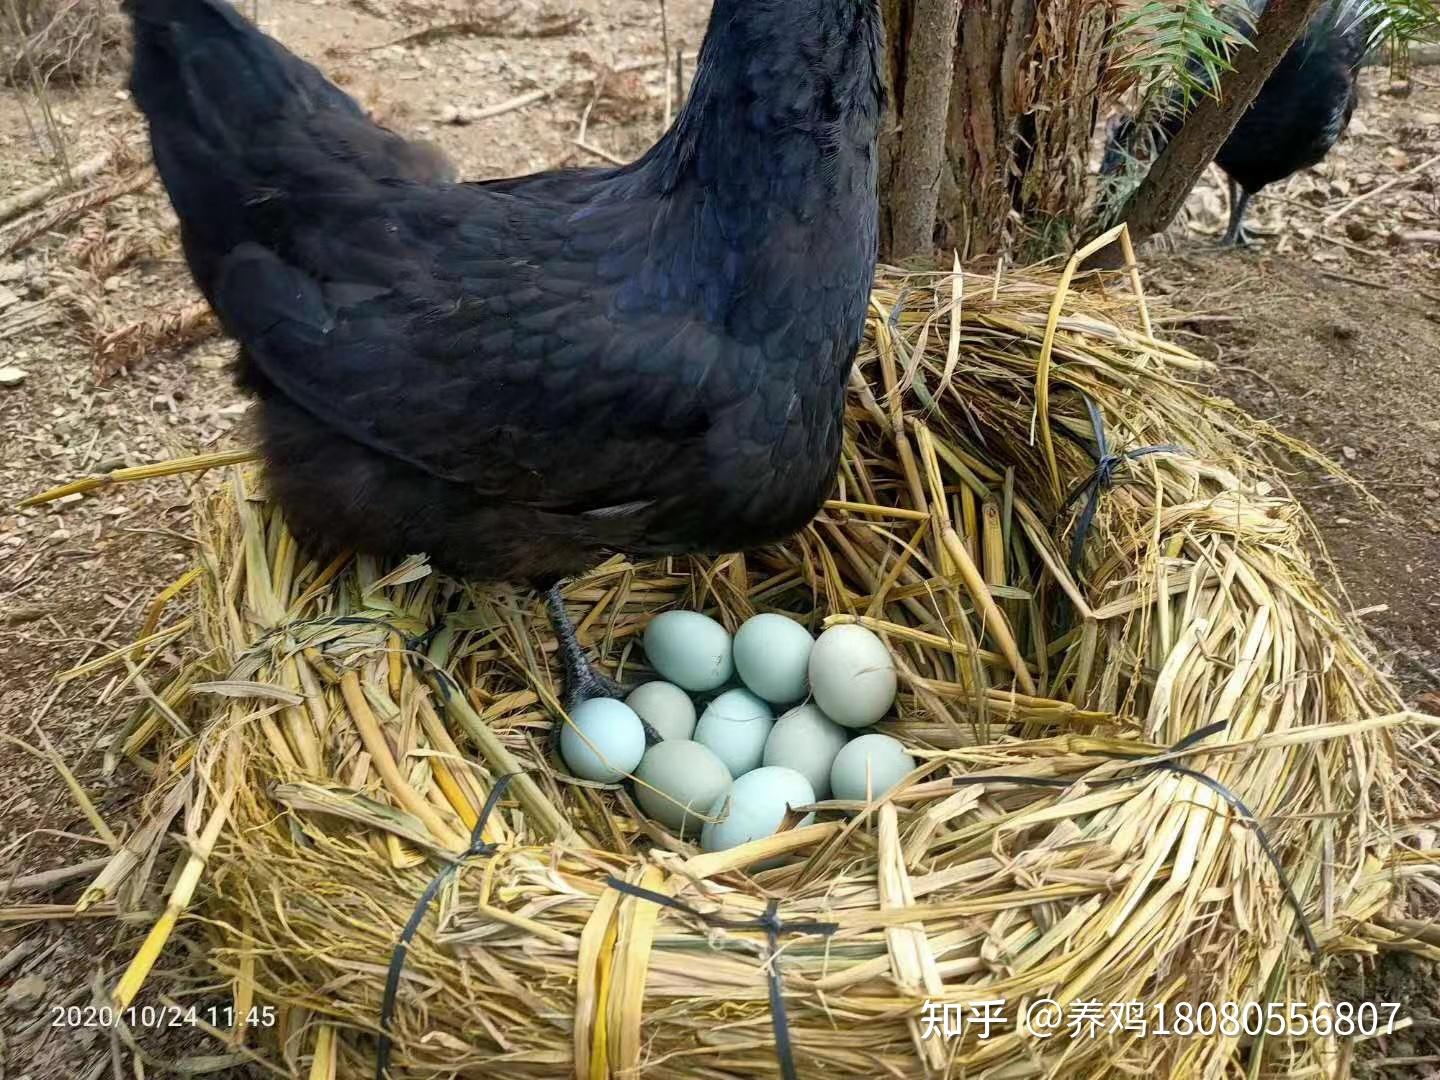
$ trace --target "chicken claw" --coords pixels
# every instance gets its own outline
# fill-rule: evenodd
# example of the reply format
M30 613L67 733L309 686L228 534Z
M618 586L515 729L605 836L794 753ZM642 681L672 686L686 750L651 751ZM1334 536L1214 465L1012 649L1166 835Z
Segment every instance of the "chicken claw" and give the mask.
M595 669L578 640L574 626L565 608L561 582L557 581L546 589L546 606L560 649L565 671L565 691L563 704L566 713L570 714L585 701L596 697L622 698L629 692L626 687ZM642 719L647 746L651 746L661 741L659 734L650 724ZM561 725L557 724L553 729L557 743Z

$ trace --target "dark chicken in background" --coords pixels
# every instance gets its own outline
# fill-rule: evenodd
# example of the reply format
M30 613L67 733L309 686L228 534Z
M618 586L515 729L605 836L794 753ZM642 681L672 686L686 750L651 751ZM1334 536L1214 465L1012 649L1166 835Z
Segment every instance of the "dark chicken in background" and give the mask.
M1315 13L1299 39L1288 49L1214 159L1226 174L1229 185L1230 220L1221 244L1231 246L1249 243L1242 221L1250 199L1261 189L1320 162L1335 145L1351 120L1358 99L1356 81L1378 11L1370 0L1332 0ZM1127 116L1111 130L1101 173L1110 176L1121 170L1127 156L1153 156L1142 151L1139 125ZM1181 109L1171 107L1160 121L1154 155L1178 132L1185 119ZM1264 10L1263 0L1251 0L1255 17ZM1249 37L1254 29L1240 24L1237 28Z
M568 704L617 689L589 666L565 614L558 585L617 551L645 555L739 551L786 537L811 520L831 488L841 446L843 397L868 306L877 246L876 139L884 107L878 62L882 31L876 0L716 0L688 102L670 130L637 162L620 168L574 169L481 183L454 183L443 161L372 123L349 97L219 0L127 0L136 38L131 93L148 120L155 161L180 221L184 251L195 280L240 349L239 379L257 395L269 486L296 534L313 543L393 556L427 551L438 568L472 580L525 580L546 591L566 662Z

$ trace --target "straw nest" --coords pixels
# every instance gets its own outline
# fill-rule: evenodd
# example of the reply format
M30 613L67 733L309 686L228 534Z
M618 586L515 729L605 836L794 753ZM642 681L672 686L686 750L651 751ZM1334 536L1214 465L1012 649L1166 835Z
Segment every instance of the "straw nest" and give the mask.
M1384 804L1394 779L1390 730L1401 707L1307 561L1308 521L1251 455L1274 435L1189 382L1202 362L1152 335L1137 279L1109 292L1046 268L978 276L881 273L847 411L848 434L833 500L805 532L779 547L716 559L609 560L566 594L586 646L621 680L645 674L638 639L649 617L672 606L706 610L731 627L760 610L802 612L814 628L859 621L888 642L902 678L897 720L884 723L922 762L900 791L877 805L822 803L815 824L719 854L702 854L636 813L629 793L568 780L544 754L561 675L541 603L524 589L466 587L431 573L424 561L314 560L295 546L253 471L238 465L201 513L202 560L157 604L148 637L126 657L137 677L160 647L184 639L193 647L183 673L133 715L114 747L154 768L153 822L86 898L92 904L140 873L167 828L184 828L189 855L169 880L169 906L114 993L133 1002L180 915L233 988L239 1015L264 1004L243 1039L280 1070L315 1076L372 1074L388 963L423 890L468 838L497 776L519 772L484 832L494 851L463 861L419 924L398 989L391 1068L398 1075L748 1077L778 1075L765 933L724 928L607 885L612 875L730 920L755 920L775 898L781 920L825 920L834 933L782 934L777 968L800 1077L1207 1075L1333 1076L1336 1041L1325 1037L1168 1036L1104 1027L1040 1040L1017 1024L1031 1001L1174 1004L1325 1001L1326 982L1304 941L1308 924L1323 956L1353 948L1390 894ZM987 1039L973 1022L958 1037L928 1032L924 1002L1004 1002ZM1094 483L1096 447L1088 400L1114 453L1169 447L1112 461L1114 484ZM159 629L164 602L196 582L204 596L188 619ZM1093 493L1094 514L1072 573L1070 548Z

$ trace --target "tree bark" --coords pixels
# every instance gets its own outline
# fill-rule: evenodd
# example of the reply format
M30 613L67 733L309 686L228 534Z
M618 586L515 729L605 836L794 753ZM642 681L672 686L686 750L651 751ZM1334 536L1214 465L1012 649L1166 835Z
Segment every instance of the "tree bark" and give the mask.
M894 115L880 138L879 160L882 191L881 246L885 258L900 261L914 255L929 256L936 247L957 251L963 258L1003 252L1039 259L1070 248L1084 216L1088 192L1087 158L1099 99L1107 27L1113 15L1106 0L881 0L888 42L887 69Z
M895 260L933 250L941 175L945 164L947 117L954 66L959 0L917 0L906 52L908 75L904 85L899 155L892 188L890 254Z
M1093 183L1089 168L1090 151L1101 100L1101 80L1114 9L1109 3L1047 2L1037 6L1031 65L1033 87L1025 114L1021 117L1012 168L1011 203L1020 225L1012 255L1022 261L1034 261L1073 250L1088 223L1090 194Z
M1032 59L1039 0L966 0L961 13L948 122L947 167L942 184L939 238L941 247L958 251L963 258L1007 249L1013 232L1014 220L1011 184L1018 174L1014 158L1020 139L1020 122L1034 98Z
M1168 227L1207 165L1212 161L1283 56L1299 36L1323 0L1270 0L1257 24L1253 48L1241 50L1232 69L1221 77L1217 96L1205 96L1188 115L1180 131L1171 139L1120 213L1119 219L1128 225L1133 243L1138 244ZM1123 265L1123 256L1117 245L1109 245L1086 262L1085 269L1114 269Z

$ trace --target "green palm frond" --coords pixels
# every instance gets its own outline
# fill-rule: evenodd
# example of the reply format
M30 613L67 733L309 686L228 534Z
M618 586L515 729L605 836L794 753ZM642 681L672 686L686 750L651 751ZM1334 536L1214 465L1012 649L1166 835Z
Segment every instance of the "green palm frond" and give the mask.
M1100 220L1110 221L1143 178L1152 159L1167 139L1163 125L1186 113L1202 98L1216 96L1222 74L1230 69L1237 49L1248 46L1256 14L1243 0L1122 0L1114 29L1106 81L1111 93L1132 103L1125 110L1133 127L1124 141L1112 141L1106 148L1110 166L1098 177L1097 212Z
M1374 48L1385 46L1395 49L1413 42L1440 42L1440 3L1435 0L1373 0L1374 17L1369 22L1369 47Z
M1143 0L1123 11L1114 31L1116 52L1110 67L1136 89L1144 111L1185 111L1204 96L1214 96L1222 73L1230 68L1234 50L1248 44L1247 33L1253 26L1253 15L1249 7L1238 0L1226 0L1217 6L1209 0ZM1423 4L1431 0L1409 0Z

